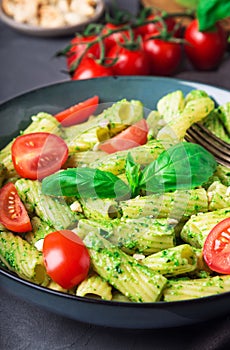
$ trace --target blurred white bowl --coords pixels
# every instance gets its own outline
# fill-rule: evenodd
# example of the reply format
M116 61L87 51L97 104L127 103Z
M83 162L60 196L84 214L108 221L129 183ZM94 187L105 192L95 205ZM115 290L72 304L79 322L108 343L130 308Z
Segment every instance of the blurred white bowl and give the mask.
M3 11L2 6L0 6L0 18L3 22L11 27L16 30L25 34L42 37L57 37L70 35L75 33L84 29L88 24L97 22L103 14L105 9L105 4L103 0L97 0L97 5L95 9L95 13L94 16L75 25L68 25L60 27L50 28L45 28L17 22Z

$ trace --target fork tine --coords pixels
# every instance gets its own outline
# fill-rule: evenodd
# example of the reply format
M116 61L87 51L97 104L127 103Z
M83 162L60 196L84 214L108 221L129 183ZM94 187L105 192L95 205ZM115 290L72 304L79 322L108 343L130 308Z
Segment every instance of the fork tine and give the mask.
M218 137L205 127L200 123L195 124L198 126L199 126L200 129L205 133L215 140L216 142L220 144L224 147L230 151L230 144L224 141Z
M204 127L198 124L192 127L187 131L189 135L193 137L193 139L201 142L208 147L214 151L216 150L217 154L221 155L222 154L224 153L225 155L230 157L230 144L228 144L222 140L217 137L212 133Z
M187 131L187 134L185 138L188 142L194 142L199 144L205 148L211 153L213 154L213 155L219 163L227 167L230 167L230 144L227 143L217 137L211 132L209 130L199 123L192 125Z

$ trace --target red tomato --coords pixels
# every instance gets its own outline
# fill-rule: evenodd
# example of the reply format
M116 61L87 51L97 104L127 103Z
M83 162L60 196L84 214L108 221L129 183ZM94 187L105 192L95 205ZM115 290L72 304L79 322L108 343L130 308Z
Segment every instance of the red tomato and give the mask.
M113 70L115 75L148 75L150 72L149 63L148 58L145 52L140 48L136 49L132 49L132 50L122 46L116 45L114 45L109 52L108 57L112 59L118 58L116 62L113 66Z
M123 25L116 25L111 23L107 23L102 30L101 35L105 35L106 34L110 32L108 31L113 31L118 29L121 31L113 33L112 33L104 39L104 43L106 50L106 52L110 52L109 51L112 47L118 43L123 43L125 39L130 39L130 35L128 30L123 30L121 29L125 26Z
M32 226L27 212L17 192L15 185L12 183L8 183L2 187L0 191L0 221L7 229L11 231L20 233L27 232L32 230Z
M179 65L182 59L182 50L180 44L174 42L166 41L159 39L148 39L149 36L146 36L143 45L144 50L148 57L149 61L150 69L150 73L153 75L161 75L165 76L173 74Z
M193 20L188 26L185 31L184 37L187 42L185 46L185 51L188 58L196 69L203 70L211 70L217 68L221 61L223 57L227 47L227 37L225 32L221 25L217 23L213 30L202 32L199 31L198 24L198 20Z
M148 128L147 123L145 119L142 119L119 134L108 140L100 144L99 148L103 151L111 154L115 152L124 150L139 146L145 144L147 141Z
M113 75L113 70L111 67L107 67L99 63L95 60L91 58L88 58L83 60L75 71L72 77L73 80L80 80L94 78L98 77L111 76Z
M42 132L38 132L22 135L17 137L13 143L11 151L12 155L12 160L16 171L21 177L28 178L33 180L38 179L42 179L47 176L59 170L64 163L67 159L68 155L68 148L64 140L63 141L60 137L53 134Z
M87 120L96 110L98 106L99 101L99 97L97 96L93 96L93 97L86 100L68 108L65 110L55 115L55 117L64 127L73 125L81 123Z
M44 238L43 251L44 263L46 267L47 273L53 280L65 289L69 289L77 285L86 278L89 270L90 264L90 259L88 251L86 247L80 238L73 232L69 230L60 230L49 234Z
M135 29L135 36L140 35L143 37L148 34L155 35L160 34L163 28L163 26L162 22L159 21L157 22L145 24L136 28ZM176 28L176 21L172 18L166 18L164 20L168 33L173 33L173 32ZM158 15L154 14L150 14L152 15L147 16L146 20L149 21L156 19L157 19ZM178 34L178 30L176 30L175 35L177 36Z
M207 237L204 244L203 251L204 260L205 260L210 269L216 272L224 274L230 274L230 217L225 219L216 225L211 231Z
M97 43L93 44L86 52L87 46L87 45L96 39L97 39L97 36L93 35L92 36L80 37L82 36L77 36L71 40L70 45L71 43L71 49L67 52L66 56L67 60L67 65L68 69L70 69L72 64L85 52L84 58L85 57L89 57L87 56L92 55L94 57L99 58L100 54L100 48L99 43Z

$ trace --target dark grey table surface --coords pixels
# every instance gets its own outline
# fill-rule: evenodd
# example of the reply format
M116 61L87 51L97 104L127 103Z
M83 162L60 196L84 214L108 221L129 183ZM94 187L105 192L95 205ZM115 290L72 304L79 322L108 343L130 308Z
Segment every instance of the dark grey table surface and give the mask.
M121 330L80 323L49 312L9 294L4 290L4 286L0 286L0 350L39 350L84 349L101 350L105 349L134 350L152 349L161 350L175 349L198 350L230 349L230 317L225 317L200 324L177 328L153 330ZM0 102L10 99L20 94L36 88L57 82L69 80L69 76L62 71L66 68L64 59L54 57L56 52L67 45L71 37L52 39L38 38L26 36L15 31L0 23ZM209 72L198 72L193 70L189 64L185 63L174 77L182 79L210 84L230 90L230 59L227 55L222 64L217 71Z

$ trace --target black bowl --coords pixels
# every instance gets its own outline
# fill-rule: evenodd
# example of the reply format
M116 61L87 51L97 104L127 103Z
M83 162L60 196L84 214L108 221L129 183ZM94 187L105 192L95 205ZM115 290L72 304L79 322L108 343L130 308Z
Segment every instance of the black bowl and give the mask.
M0 284L10 293L57 313L79 321L111 327L140 329L173 327L197 323L228 314L230 310L230 292L203 298L174 302L137 303L117 302L112 302L72 296L33 284L18 277L14 274L1 268L0 273ZM113 102L123 98L141 100L147 109L154 109L158 100L165 94L179 89L186 93L196 88L205 90L218 104L222 104L230 100L229 91L198 83L166 78L144 77L110 77L81 81L74 81L61 83L42 88L25 94L6 102L0 106L0 119L1 123L0 136L0 148L6 145L19 131L29 124L31 115L41 111L55 113L71 105L97 94L102 103Z

